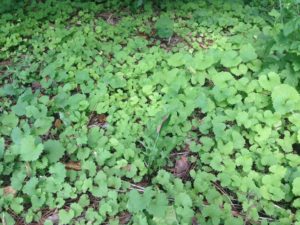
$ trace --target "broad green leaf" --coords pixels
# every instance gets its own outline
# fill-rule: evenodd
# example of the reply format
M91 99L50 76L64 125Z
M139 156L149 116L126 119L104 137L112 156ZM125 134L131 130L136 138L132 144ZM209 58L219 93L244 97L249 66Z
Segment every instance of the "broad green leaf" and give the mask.
M28 135L21 138L20 145L18 146L20 155L22 160L25 161L34 161L38 159L44 148L44 147L41 143L37 144L35 139L34 136Z
M4 135L10 135L10 133L12 130L12 129L16 127L19 121L17 116L13 113L9 113L11 114L5 114L1 116L0 117L0 133L2 133Z
M173 206L169 206L167 209L166 215L163 217L154 217L153 220L156 224L174 225L179 225L179 223L176 216L176 213Z
M280 83L280 78L278 74L273 72L271 72L267 75L262 75L260 76L258 81L259 81L260 86L264 88L265 90L272 91L274 87L279 86L281 82Z
M271 95L274 109L280 114L284 114L295 111L300 109L300 97L298 92L292 87L286 84L282 84L275 87L274 88Z
M298 198L293 201L293 206L296 208L300 208L300 198Z
M281 13L274 9L272 9L269 13L269 15L277 19L278 18L281 16Z
M151 85L147 85L143 86L142 90L145 95L151 95L153 91L153 86Z
M166 16L162 16L156 21L155 25L157 32L158 36L161 38L170 38L173 34L173 24L174 24L173 20L169 18L169 17L165 15Z
M71 206L72 211L73 210L76 217L81 215L81 214L83 211L83 207L82 207L77 203L72 203Z
M160 134L163 129L169 124L171 117L169 114L165 116L164 116L161 123L157 126L156 133L159 134Z
M285 24L283 29L283 33L285 37L286 37L293 33L293 32L298 31L299 33L300 25L300 21L299 17L296 17L292 19Z
M242 62L242 60L239 56L237 52L232 50L228 50L230 51L225 51L222 56L221 60L221 64L225 67L231 68L229 67L235 67Z
M196 53L194 58L191 62L192 66L196 69L199 70L204 70L210 67L219 61L219 53L218 51L210 50L211 51L204 52L200 52ZM188 61L187 63L189 63Z
M300 177L298 177L294 179L292 187L292 191L296 196L300 196Z
M247 71L248 73L248 68L245 64L242 64L238 65L238 67L234 68L231 69L231 72L235 75L239 76L244 75L246 75Z
M185 207L191 207L192 205L192 200L188 194L184 192L181 193L180 193L176 196L175 200L175 204L178 205Z
M185 65L185 54L180 52L178 53L173 54L169 57L168 61L167 61L170 66L175 67L180 67L184 65Z
M63 164L59 162L53 165L49 168L49 172L51 173L53 178L54 178L55 182L59 184L59 183L63 183L65 179L66 175L66 170L64 164Z
M248 62L253 60L257 58L257 55L254 48L251 44L245 44L247 45L243 45L240 50L240 57L242 58L243 62Z
M23 198L18 197L13 199L15 200L11 202L10 207L14 212L18 214L22 212L24 208L23 205Z
M23 183L26 177L26 172L24 167L22 168L14 171L11 177L11 185L13 188L14 189L18 191L19 190L21 190Z
M29 181L27 181L23 188L23 192L28 195L30 196L35 194L36 192L36 186L38 183L38 179L35 177L31 177Z
M6 212L2 212L1 215L2 220L3 224L4 225L15 225L16 223L16 222L12 216L8 213Z
M151 202L149 206L148 208L147 206L147 211L155 217L158 217L163 218L165 215L168 208L168 201L167 196L163 193L157 193L155 196L155 197Z
M63 209L62 208L59 212L59 223L62 224L70 224L75 215L73 210L71 209L68 210L70 211L67 211Z
M60 141L54 140L49 140L44 143L44 150L49 161L51 163L57 162L64 154L65 153L65 149L63 145L62 145Z
M89 77L89 73L86 71L78 71L75 76L75 78L76 82L80 84L84 83L84 82L89 80L90 79Z
M146 205L144 203L143 197L138 191L134 189L129 192L128 197L127 208L130 212L135 213L139 212L145 209Z

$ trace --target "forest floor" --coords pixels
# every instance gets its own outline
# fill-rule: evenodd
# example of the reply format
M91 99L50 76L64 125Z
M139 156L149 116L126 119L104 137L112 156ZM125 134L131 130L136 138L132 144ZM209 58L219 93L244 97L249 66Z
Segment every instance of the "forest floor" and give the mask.
M146 224L169 225L223 224L228 225L259 224L292 224L300 220L300 197L299 116L300 95L297 90L300 65L296 60L283 61L284 51L274 54L277 34L278 11L234 1L200 1L161 3L160 7L147 3L139 9L133 9L117 1L97 3L52 0L26 6L0 15L0 220L3 225L22 224Z

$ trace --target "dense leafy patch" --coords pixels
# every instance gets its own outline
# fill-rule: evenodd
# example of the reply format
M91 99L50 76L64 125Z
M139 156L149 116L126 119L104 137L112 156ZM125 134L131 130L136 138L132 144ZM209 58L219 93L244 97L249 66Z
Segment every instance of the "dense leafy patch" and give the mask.
M89 2L51 0L11 5L6 1L0 16L0 178L0 215L3 224L28 223L61 224L229 224L300 224L300 97L299 90L300 60L299 1L283 2L281 8L264 2L230 1L183 1L162 2L158 8L149 1L136 1L134 8L121 1L101 1Z

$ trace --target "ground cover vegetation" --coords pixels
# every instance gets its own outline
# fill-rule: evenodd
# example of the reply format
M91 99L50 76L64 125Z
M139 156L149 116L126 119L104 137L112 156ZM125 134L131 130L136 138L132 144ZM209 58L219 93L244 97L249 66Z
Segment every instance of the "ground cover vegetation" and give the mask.
M299 91L300 65L300 30L299 1L142 1L61 1L57 0L39 1L3 1L0 12L0 215L2 225L23 224L146 224L169 225L224 224L228 225L257 224L300 224L300 96Z

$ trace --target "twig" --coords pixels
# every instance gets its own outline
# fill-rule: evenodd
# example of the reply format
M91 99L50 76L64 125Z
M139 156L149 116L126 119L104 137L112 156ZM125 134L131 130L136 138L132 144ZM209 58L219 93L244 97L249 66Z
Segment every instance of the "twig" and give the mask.
M110 15L107 20L108 23L111 23L110 20L113 15L114 14L110 14Z
M172 37L173 36L171 36L168 41L168 46L170 44Z
M5 225L6 225L5 216L4 211L2 214L2 224Z
M234 209L234 205L231 199L228 194L224 191L222 187L220 187L217 183L213 182L214 186L223 194L227 197L231 204Z
M274 205L275 207L281 209L285 209L275 204Z
M140 191L143 192L145 191L145 188L141 186L137 185L131 183L130 185L132 186L132 189L135 189Z
M170 156L174 156L183 155L188 155L192 153L189 152L174 152L176 153L171 153Z
M273 218L265 217L260 216L259 219L259 220L263 220L274 221L274 219Z
M281 17L282 23L285 22L283 20L282 7L282 2L283 1L279 0L279 4Z

